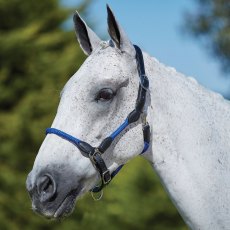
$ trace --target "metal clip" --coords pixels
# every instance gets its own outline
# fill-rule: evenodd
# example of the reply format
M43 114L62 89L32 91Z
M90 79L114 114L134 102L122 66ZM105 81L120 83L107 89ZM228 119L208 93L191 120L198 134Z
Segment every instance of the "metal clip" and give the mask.
M98 201L101 200L102 196L103 198L103 190L99 191L101 192L95 193L91 191L91 195L94 201ZM97 196L95 196L95 194L100 194Z

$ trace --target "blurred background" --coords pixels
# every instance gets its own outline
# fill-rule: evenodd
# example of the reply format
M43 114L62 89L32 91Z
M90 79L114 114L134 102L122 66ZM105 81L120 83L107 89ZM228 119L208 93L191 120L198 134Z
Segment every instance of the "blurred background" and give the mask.
M72 14L77 9L88 23L102 38L107 39L106 11L105 4L109 3L122 26L126 31L133 43L137 44L160 61L175 68L189 76L193 76L204 86L220 93L230 99L230 0L142 1L102 0L52 0L46 1L24 0L0 0L0 229L70 229L153 229L157 230L178 229L188 229L166 194L149 164L139 157L135 159L125 166L121 172L104 192L104 198L99 202L93 201L89 193L79 201L73 214L68 218L60 222L47 220L32 212L30 200L25 188L25 182L27 175L32 168L35 157L44 137L44 128L49 127L55 115L61 89L86 58L76 42L72 22Z

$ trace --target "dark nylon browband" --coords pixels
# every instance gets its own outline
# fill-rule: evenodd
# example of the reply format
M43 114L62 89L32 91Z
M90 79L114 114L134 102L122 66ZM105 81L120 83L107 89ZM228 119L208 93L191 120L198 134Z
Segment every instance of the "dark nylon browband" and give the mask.
M149 82L147 77L145 74L145 70L143 56L141 49L138 46L134 45L136 52L137 69L139 74L140 80L137 98L135 108L132 112L130 112L126 119L112 134L104 139L98 147L93 147L89 144L60 130L53 128L46 128L46 134L54 134L72 143L79 149L83 156L89 158L96 169L99 173L101 178L101 183L99 186L95 186L91 191L96 193L102 190L112 179L120 170L124 166L122 165L120 166L114 171L110 174L110 172L107 167L102 157L102 155L110 146L116 137L125 129L131 124L139 120L144 108L145 103L146 99L146 94L149 87ZM149 124L145 121L143 124L143 128L144 146L143 150L141 154L145 152L148 149L150 141L150 129Z

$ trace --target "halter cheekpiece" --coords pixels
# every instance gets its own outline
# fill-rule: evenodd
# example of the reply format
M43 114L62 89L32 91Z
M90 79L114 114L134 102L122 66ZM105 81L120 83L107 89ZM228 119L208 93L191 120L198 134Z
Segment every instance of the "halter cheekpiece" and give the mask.
M101 178L101 184L91 189L91 192L96 193L101 191L112 179L120 170L124 165L120 165L116 170L111 173L107 167L102 157L102 155L110 146L118 135L132 123L138 121L142 116L142 121L144 142L144 146L143 150L141 154L145 152L148 149L150 141L150 127L146 119L146 115L143 111L146 99L146 94L149 87L149 81L145 73L145 69L142 51L138 46L134 45L136 52L136 57L137 67L139 75L140 80L137 98L135 108L132 112L130 112L124 122L109 136L104 139L98 147L92 147L89 143L82 141L77 138L70 135L60 130L53 128L46 128L46 134L54 134L70 142L76 146L80 151L83 156L89 158L91 162L95 168L99 173Z

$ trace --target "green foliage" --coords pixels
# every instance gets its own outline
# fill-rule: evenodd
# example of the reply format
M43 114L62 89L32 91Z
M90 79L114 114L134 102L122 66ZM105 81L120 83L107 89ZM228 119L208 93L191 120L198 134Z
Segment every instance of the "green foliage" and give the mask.
M185 27L194 37L199 38L205 38L204 42L209 51L211 49L213 54L218 57L224 70L228 72L230 71L230 0L196 0L198 7L194 13L188 13L186 16L186 23Z
M186 229L182 220L164 192L158 180L154 175L150 166L143 160L138 159L123 169L123 171L105 191L104 199L100 202L94 202L88 194L78 202L77 207L72 216L60 222L46 220L32 212L30 200L25 188L26 176L31 169L37 152L44 137L44 131L50 124L54 117L59 99L59 93L67 80L78 68L85 58L76 43L74 33L62 30L61 25L69 15L70 10L60 6L58 0L41 1L29 0L20 1L16 0L0 0L0 166L1 170L0 177L0 229L14 230L19 229L69 229L118 229L122 228L131 229ZM84 10L89 1L85 1L80 9Z

